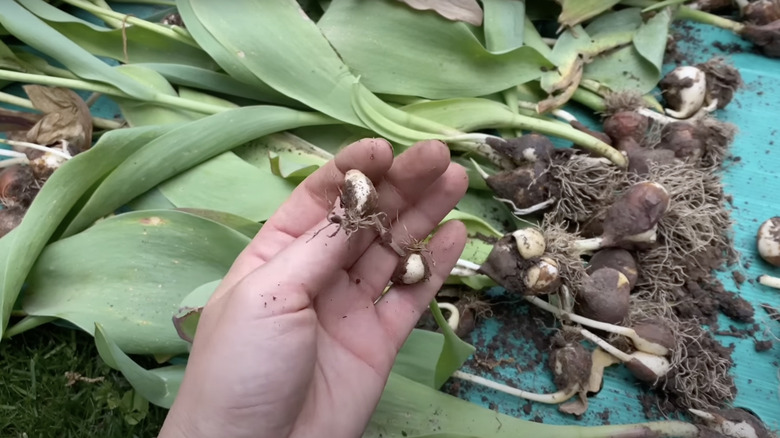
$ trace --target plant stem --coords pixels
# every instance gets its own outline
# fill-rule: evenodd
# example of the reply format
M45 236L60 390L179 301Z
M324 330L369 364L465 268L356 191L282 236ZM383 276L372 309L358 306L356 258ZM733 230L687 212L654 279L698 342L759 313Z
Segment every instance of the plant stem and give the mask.
M9 157L12 159L22 159L27 160L26 155L23 153L11 150L4 149L0 149L0 156ZM3 163L4 163L9 160L4 160Z
M699 10L684 6L681 6L678 10L676 16L677 19L685 19L704 24L708 24L713 26L732 31L738 34L744 30L745 26L744 24L713 14Z
M17 106L29 109L36 110L31 101L18 96L2 92L0 92L0 102ZM92 117L93 126L102 129L117 129L122 127L122 123L113 120L95 117Z
M444 302L440 302L442 303L438 303L440 309L446 310L450 312L450 316L447 319L447 323L453 331L457 329L459 325L460 313L456 306L450 303Z
M59 150L55 148L51 148L33 143L28 142L0 139L0 143L7 144L11 146L32 149L58 156L59 157L68 160L72 158L69 154L63 151Z
M452 377L478 384L501 392L528 400L548 404L559 404L569 399L576 394L579 388L578 386L548 394L541 394L525 391L486 379L482 377L460 371L455 371L452 375Z
M96 83L87 81L24 73L15 72L0 69L0 79L30 83L34 83L52 86L78 89L102 93L108 95L136 100L135 98L124 93L120 90L111 86ZM172 96L160 93L156 93L150 102L161 104L172 107L196 112L204 114L214 114L231 109L229 107L194 101L176 96Z
M573 94L571 98L572 100L585 106L596 112L603 112L606 108L604 98L598 94L582 87L579 87Z
M758 277L758 282L763 285L766 286L778 289L780 289L780 278L768 275L762 275Z
M606 143L588 134L573 128L570 126L522 115L515 115L509 124L511 127L553 136L571 141L592 153L606 158L619 167L627 167L627 159L623 154Z
M0 168L4 168L13 166L19 164L28 164L29 162L26 156L22 157L18 157L13 158L5 159L0 160ZM0 150L0 156L3 156L3 152L7 152L4 150Z
M631 356L608 343L608 342L585 329L580 329L580 334L595 344L600 348L610 354L624 363L629 362L633 359Z
M201 48L192 37L179 32L174 31L167 27L153 23L128 15L115 12L95 5L84 0L63 0L64 2L89 12L102 19L107 19L119 20L132 25L139 27L197 48Z

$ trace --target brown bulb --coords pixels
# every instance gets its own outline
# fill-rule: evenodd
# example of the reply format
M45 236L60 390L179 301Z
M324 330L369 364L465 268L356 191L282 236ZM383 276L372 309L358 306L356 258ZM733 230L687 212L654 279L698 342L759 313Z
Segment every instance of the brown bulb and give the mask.
M584 317L612 324L621 324L628 315L629 309L630 289L628 279L620 272L611 268L601 268L586 277L577 293L576 299L580 314Z
M620 111L607 118L603 124L604 132L617 143L624 139L631 138L640 144L646 134L649 124L647 117L633 111Z

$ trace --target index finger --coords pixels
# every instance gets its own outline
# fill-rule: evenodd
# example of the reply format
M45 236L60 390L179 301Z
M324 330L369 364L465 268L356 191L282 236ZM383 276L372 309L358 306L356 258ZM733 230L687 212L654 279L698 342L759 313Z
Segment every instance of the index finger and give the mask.
M281 249L316 225L325 217L338 196L347 170L358 169L376 183L380 182L393 163L393 149L389 142L380 138L367 138L353 143L342 150L332 159L299 184L285 203L268 219L259 232L237 258L220 286L221 290L229 289L242 278L265 263Z

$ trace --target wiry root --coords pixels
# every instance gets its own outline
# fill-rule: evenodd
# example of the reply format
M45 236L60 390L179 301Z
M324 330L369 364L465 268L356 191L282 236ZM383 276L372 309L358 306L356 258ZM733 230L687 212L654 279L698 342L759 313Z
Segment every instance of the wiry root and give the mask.
M573 247L572 242L581 237L577 234L566 231L565 222L557 220L553 214L546 214L542 223L542 227L545 238L547 251L544 256L552 258L558 264L559 276L562 283L575 293L579 289L585 275L585 264L581 257L583 253Z
M634 91L624 91L620 92L615 92L607 94L604 99L606 108L602 114L607 117L618 112L625 111L634 111L640 108L646 107L647 105L642 96L641 93Z
M669 393L675 404L688 408L705 409L716 409L733 399L735 392L735 383L729 373L732 366L732 362L728 354L719 354L718 349L724 349L697 322L681 322L676 326L677 346L671 358L672 370L660 389Z
M581 154L573 154L568 157L551 164L550 173L560 192L557 196L559 200L553 213L557 221L564 221L582 222L592 218L601 210L608 206L608 200L625 179L625 172L608 162Z
M736 125L727 122L723 122L711 117L706 117L701 122L701 127L706 131L705 144L705 150L701 160L701 167L708 169L714 169L719 167L723 162L728 153L729 148L735 137L737 130Z

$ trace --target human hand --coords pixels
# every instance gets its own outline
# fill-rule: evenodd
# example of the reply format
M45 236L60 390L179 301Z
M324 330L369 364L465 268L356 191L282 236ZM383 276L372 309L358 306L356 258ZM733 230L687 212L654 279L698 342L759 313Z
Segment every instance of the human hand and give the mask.
M428 245L432 276L426 281L411 286L395 286L378 301L400 258L381 243L375 231L363 229L347 237L342 230L333 237L330 229L316 233L328 224L326 216L337 197L347 169L359 169L373 181L379 195L379 207L391 220L393 241L402 242L426 237L465 194L468 182L464 168L450 162L448 147L439 141L420 142L394 159L391 145L382 139L364 139L349 146L298 186L286 203L266 223L236 261L203 310L181 387L159 437L357 437L363 432L379 400L396 355L423 312L449 273L465 246L465 228L460 222L449 222L441 227Z

